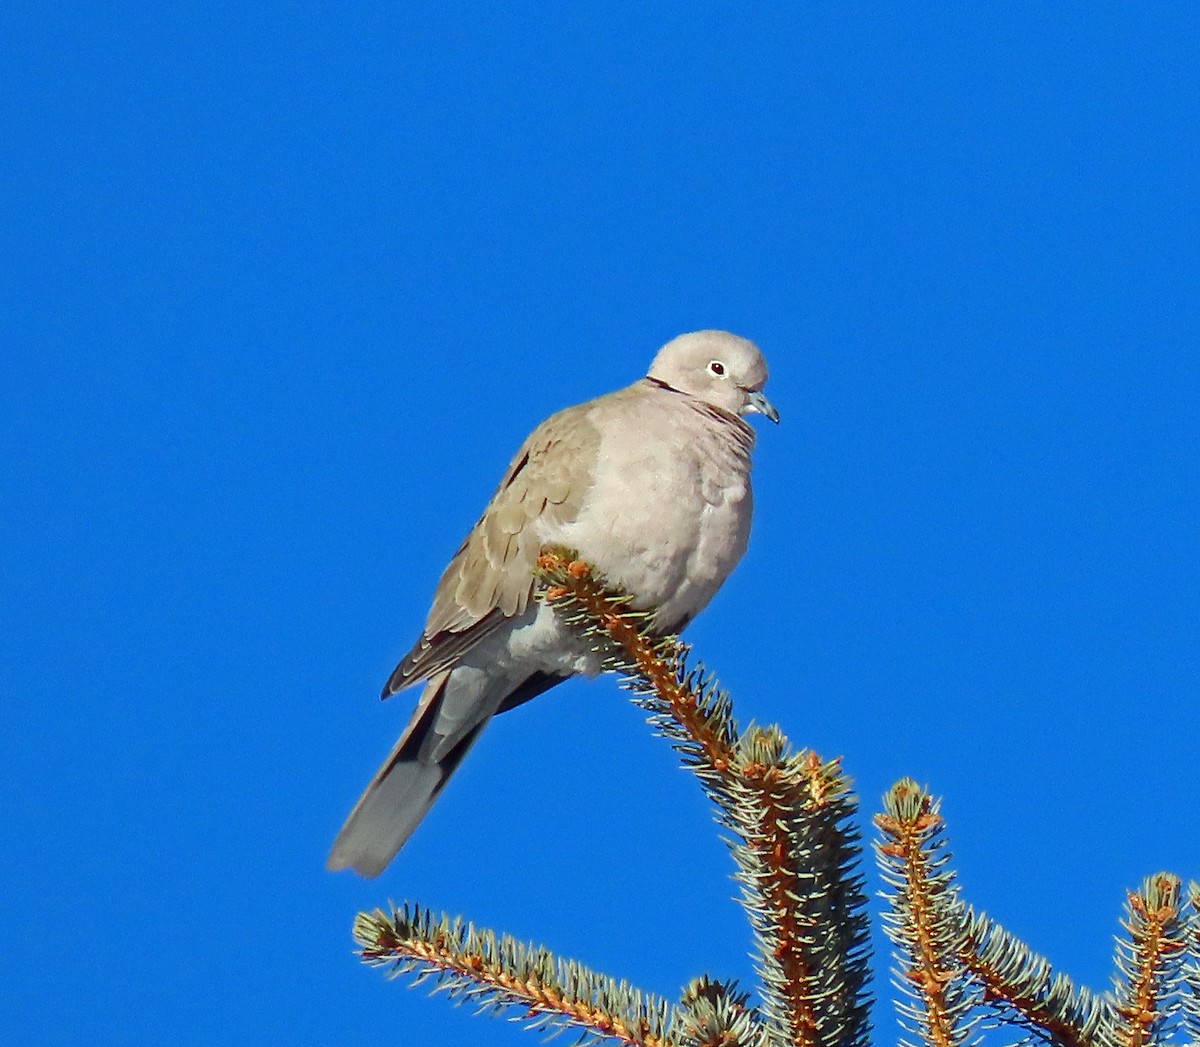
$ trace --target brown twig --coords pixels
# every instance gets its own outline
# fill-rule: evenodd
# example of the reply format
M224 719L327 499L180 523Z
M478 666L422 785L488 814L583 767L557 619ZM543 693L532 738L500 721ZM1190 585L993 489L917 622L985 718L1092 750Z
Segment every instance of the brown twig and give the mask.
M777 801L771 786L779 784L778 768L747 767L746 780L755 786L758 799L758 839L763 841L758 847L759 855L768 871L767 882L758 884L764 901L773 914L776 940L773 958L778 965L784 989L782 1001L787 1009L787 1026L797 1047L818 1044L818 1018L813 1002L813 975L804 945L803 932L796 910L795 900L800 892L799 878L788 862L790 843L785 821L790 810L782 799Z
M1055 1042L1063 1047L1093 1047L1094 1041L1084 1037L1080 1029L1071 1023L1052 1013L1047 1004L1034 993L1022 993L1006 981L1000 971L985 963L967 941L957 954L965 968L983 984L985 999L997 1000L1010 1007L1031 1023L1043 1029Z
M537 567L546 572L563 572L563 583L548 588L544 597L551 605L569 594L626 654L679 723L702 750L709 765L719 773L725 774L736 757L731 740L720 735L700 713L695 693L677 678L674 670L653 641L642 632L635 621L631 621L625 609L608 595L596 581L591 565L583 561L568 559L559 553L546 549L539 558Z
M1180 912L1180 881L1174 876L1161 874L1148 880L1140 893L1128 893L1130 942L1133 964L1124 1001L1115 1009L1124 1021L1118 1035L1124 1047L1144 1047L1151 1043L1154 1025L1163 1017L1161 992L1164 969L1186 946L1178 932Z
M665 709L698 748L703 760L697 769L711 771L737 787L755 813L756 830L747 841L767 869L766 881L755 884L773 918L773 961L778 965L784 1020L791 1042L798 1047L812 1047L820 1042L814 978L795 901L802 889L799 876L789 863L792 843L788 823L796 810L817 808L826 804L829 787L827 767L815 753L807 756L801 781L792 781L779 765L742 761L733 739L717 729L701 709L697 694L677 673L661 642L648 637L597 581L589 564L552 550L544 550L537 564L544 572L554 572L559 581L547 589L545 597L551 604L569 595L623 652L653 689Z
M355 934L363 961L374 965L391 964L401 971L415 971L472 983L472 994L493 993L505 1003L525 1007L528 1018L551 1014L615 1040L627 1047L678 1047L673 1041L654 1033L645 1019L640 1020L636 1027L600 1006L593 1000L575 997L549 979L534 972L523 978L515 977L482 951L471 949L456 928L432 927L423 935L420 921L403 921L377 910L373 913L361 913L356 921Z
M952 1025L945 989L955 975L941 967L944 952L937 940L933 898L929 888L928 857L923 845L942 820L928 796L920 794L920 802L913 805L910 816L894 818L883 814L875 815L875 823L893 842L881 844L883 854L903 862L907 909L911 916L911 933L907 935L909 956L914 960L903 976L915 987L924 1008L930 1040L936 1047L952 1047ZM900 791L899 798L906 799L906 792Z

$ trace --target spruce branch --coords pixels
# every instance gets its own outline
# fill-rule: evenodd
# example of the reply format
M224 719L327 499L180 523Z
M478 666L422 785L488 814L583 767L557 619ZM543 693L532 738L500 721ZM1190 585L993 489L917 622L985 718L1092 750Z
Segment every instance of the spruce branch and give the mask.
M961 959L963 936L957 892L944 837L944 823L935 800L910 778L898 781L883 798L883 811L874 818L882 837L874 846L891 910L884 915L885 929L894 946L894 982L905 998L896 1001L901 1026L932 1047L952 1047L969 1042L977 1023L970 1014L981 996Z
M453 1002L475 1002L480 1010L499 1012L511 1007L525 1012L518 1017L534 1029L552 1026L580 1029L582 1043L611 1040L628 1047L678 1047L679 1039L669 1031L685 1024L682 1013L666 1001L592 971L577 962L560 960L544 949L442 915L437 917L427 910L407 905L357 915L353 931L364 964L389 968L389 977L412 975L414 985L432 979L436 991L444 991Z
M677 1006L533 946L412 906L358 914L354 931L363 962L431 984L455 1002L472 1001L482 1011L516 1010L515 1018L552 1035L573 1028L582 1043L612 1042L635 1047L866 1047L869 1030L869 940L856 800L840 762L793 748L777 726L738 728L729 697L677 638L657 632L654 612L637 608L631 596L610 591L601 576L569 549L544 549L536 565L540 596L597 657L602 668L617 672L658 733L669 741L714 804L736 866L735 877L754 937L759 1006L734 984L702 976L687 985ZM965 1047L978 1041L978 1031L1015 1023L1030 1037L1062 1047L1147 1047L1164 1042L1178 1023L1200 1047L1200 885L1193 883L1185 903L1179 878L1160 872L1128 897L1113 992L1101 997L1075 985L997 923L960 900L937 800L910 779L902 779L884 796L876 850L891 908L883 917L896 959L895 979L906 998L897 1003L901 1025L928 1047Z
M548 546L539 557L535 573L544 586L538 593L568 625L574 626L593 652L600 656L604 669L618 673L652 714L652 723L666 736L705 783L728 772L737 755L738 732L728 697L699 666L689 671L686 665L688 647L673 636L654 632L654 613L632 609L630 595L610 593L588 563L578 560L575 551Z
M1140 1047L1159 1042L1169 1033L1184 987L1183 963L1187 948L1187 921L1181 903L1181 881L1170 873L1158 873L1147 878L1137 892L1129 892L1122 925L1129 937L1118 940L1115 958L1114 995L1117 1023L1114 1039L1122 1047Z
M749 1004L749 996L738 989L735 982L718 982L704 976L690 983L684 990L680 1006L684 1016L678 1029L682 1047L768 1047L768 1033L760 1017Z
M959 956L966 969L983 984L983 1004L995 1012L998 1020L1026 1026L1034 1035L1062 1047L1087 1047L1110 1043L1115 1021L1115 1013L1110 1002L1081 986L1075 986L1069 977L1053 970L1045 958L1037 954L985 914L958 903L960 907L960 924L963 930Z
M717 808L718 822L733 835L728 842L738 868L736 876L755 939L762 1014L772 1043L850 1047L866 1044L868 1032L868 929L863 881L857 870L860 850L853 820L858 806L838 760L826 761L808 751L793 751L778 727L753 727L739 733L729 697L700 665L688 666L690 648L675 638L655 632L653 615L633 609L630 596L608 592L602 579L570 549L545 548L536 566L544 598L585 640L607 669L619 673L659 733L670 741Z
M1181 1008L1182 1022L1190 1043L1200 1046L1200 883L1193 881L1189 884L1185 939L1187 957L1182 967Z

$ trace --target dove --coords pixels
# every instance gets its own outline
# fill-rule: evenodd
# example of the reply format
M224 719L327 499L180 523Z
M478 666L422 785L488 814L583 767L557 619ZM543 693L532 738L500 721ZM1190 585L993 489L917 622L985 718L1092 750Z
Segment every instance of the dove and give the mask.
M752 514L751 453L756 434L744 417L756 412L777 423L780 415L763 394L768 368L755 343L725 331L706 330L679 335L658 350L645 377L622 389L555 413L535 428L515 455L488 505L442 573L420 638L391 674L383 690L384 699L421 681L425 684L405 730L351 812L332 846L326 868L376 877L398 853L493 716L515 708L575 675L596 676L602 669L598 658L535 592L534 564L543 546L555 545L577 550L616 589L634 596L632 607L654 612L657 631L677 634L709 603L747 548Z

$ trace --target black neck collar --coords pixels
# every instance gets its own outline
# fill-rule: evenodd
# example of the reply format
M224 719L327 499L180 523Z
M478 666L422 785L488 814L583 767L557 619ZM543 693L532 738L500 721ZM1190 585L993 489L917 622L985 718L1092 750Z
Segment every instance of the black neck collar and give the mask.
M646 380L658 387L674 393L682 393L682 391L670 385L666 382L653 376L647 375Z

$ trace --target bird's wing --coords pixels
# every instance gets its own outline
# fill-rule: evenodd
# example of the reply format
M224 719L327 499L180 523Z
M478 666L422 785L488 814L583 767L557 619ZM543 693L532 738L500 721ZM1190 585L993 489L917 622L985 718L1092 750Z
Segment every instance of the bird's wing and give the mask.
M384 697L455 664L464 654L505 621L523 612L530 600L534 586L533 567L541 545L541 525L569 523L575 519L589 489L599 447L599 432L589 419L589 404L558 412L536 428L517 453L484 512L449 563L438 584L422 636L396 668L384 688Z

